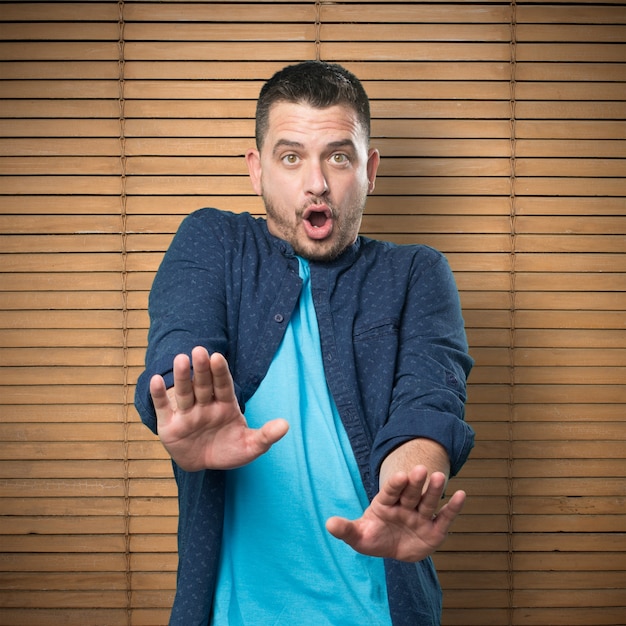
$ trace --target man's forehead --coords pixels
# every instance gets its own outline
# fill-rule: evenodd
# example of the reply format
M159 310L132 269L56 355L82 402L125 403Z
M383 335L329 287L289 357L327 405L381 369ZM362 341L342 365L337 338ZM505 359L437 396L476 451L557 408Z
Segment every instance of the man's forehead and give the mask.
M322 108L314 107L307 103L297 103L280 101L272 105L269 112L269 134L274 135L274 142L282 139L289 140L289 135L302 136L313 133L336 134L342 136L335 141L343 141L363 139L367 140L364 129L355 110L346 105L334 105Z

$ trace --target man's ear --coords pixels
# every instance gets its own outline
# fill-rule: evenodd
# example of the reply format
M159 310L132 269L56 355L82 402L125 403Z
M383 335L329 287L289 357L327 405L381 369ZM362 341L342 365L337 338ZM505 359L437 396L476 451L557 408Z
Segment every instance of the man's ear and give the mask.
M376 185L376 173L380 164L380 154L377 149L372 148L369 152L367 156L367 180L369 181L369 185L367 189L368 194L373 192Z
M245 154L246 162L253 189L258 196L262 195L261 172L262 171L260 154L258 150L250 148Z
M368 189L368 193L372 193L375 187L375 183L376 177L377 172L380 161L380 155L378 149L370 149L368 154L367 171L369 184Z

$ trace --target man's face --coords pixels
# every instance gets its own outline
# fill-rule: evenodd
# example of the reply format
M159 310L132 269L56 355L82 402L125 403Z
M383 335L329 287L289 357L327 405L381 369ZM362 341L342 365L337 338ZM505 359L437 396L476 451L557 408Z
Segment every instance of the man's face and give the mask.
M260 153L256 150L248 150L246 158L254 190L263 197L266 207L268 228L272 234L290 243L298 255L311 260L330 260L337 256L355 241L360 225L367 194L373 190L379 159L378 150L368 150L367 138L355 112L347 106L336 106L320 109L304 104L278 102L270 108L268 130Z

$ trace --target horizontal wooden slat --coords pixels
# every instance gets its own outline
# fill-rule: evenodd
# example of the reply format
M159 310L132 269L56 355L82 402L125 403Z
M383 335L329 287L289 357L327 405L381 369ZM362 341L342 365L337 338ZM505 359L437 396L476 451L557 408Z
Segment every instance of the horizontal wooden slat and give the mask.
M585 588L610 587L609 578L620 585L626 576L626 572L596 572L592 578L585 572L574 571L570 572L535 572L523 572L515 573L514 577L517 587L521 589L528 588L539 588L543 589L558 588L563 588L563 583L567 583L568 589ZM583 579L587 580L583 585Z
M571 215L616 215L623 216L623 212L626 202L624 198L592 197L567 197L563 198L553 197L520 197L518 203L519 215L543 215L547 214L558 215L562 214Z
M118 61L92 61L88 63L84 63L79 60L68 60L64 61L48 61L44 63L38 62L20 61L2 62L2 74L4 79L48 79L67 80L75 78L84 79L110 79L119 80L120 70ZM51 5L39 3L39 9ZM83 88L89 89L89 85L81 85L81 92ZM62 8L64 5L57 4L57 8ZM2 8L7 9L6 2ZM21 6L27 3L20 3Z
M570 24L624 24L623 8L618 6L604 6L600 12L593 4L579 6L568 4L561 6L552 3L542 6L534 6L530 5L518 7L517 16L518 23Z
M110 623L119 623L127 619L127 612L124 608L118 609L104 609L91 607L80 609L56 609L47 611L42 618L40 609L27 608L11 609L0 609L0 617L8 623L18 626L25 626L36 622L42 626L52 626L60 621L69 626L81 626L88 621L95 626L104 625Z
M516 293L515 300L516 307L521 310L525 309L546 310L578 310L582 309L608 311L623 311L625 307L626 293L597 293L591 301L576 293L562 292L555 292L550 294L531 292L533 293Z
M626 154L626 143L619 140L593 141L584 141L540 139L533 139L523 140L519 139L516 143L516 154L521 157L568 157L572 159L579 157L592 157L623 158Z
M18 197L0 195L0 213L4 215L9 214L35 214L39 215L54 214L75 215L86 214L115 215L119 217L120 205L120 198L116 196L99 196L75 194L77 195L60 194L56 196L42 196L32 195L33 189L30 194L25 194Z
M546 81L557 82L562 81L589 82L598 81L602 82L611 81L624 81L626 77L626 63L589 63L569 62L563 61L558 63L520 62L516 67L516 77L518 81Z
M587 44L579 42L573 44L563 43L556 44L530 43L519 42L517 46L516 57L520 62L530 61L555 62L559 61L570 62L584 62L601 63L624 62L623 44L601 43L596 42Z
M424 5L399 3L379 3L368 5L366 10L357 4L343 3L343 5L330 5L324 8L324 22L344 22L357 23L361 22L378 23L502 23L508 23L510 15L508 6L494 5L486 12L480 5L470 4L455 6L455 10L451 12L448 6L433 3Z
M190 61L202 61L207 60L222 61L245 60L253 57L279 61L296 62L302 59L315 58L315 45L313 41L275 42L222 42L218 45L212 42L138 42L128 41L125 45L125 57L130 61L161 61L173 58Z
M82 156L59 158L55 156L47 156L43 157L0 157L0 172L5 175L26 176L45 174L50 176L72 174L79 176L92 175L96 176L109 175L119 176L121 172L120 159L114 156L106 157L88 157Z
M515 94L518 101L515 105L525 105L525 101L529 100L552 101L558 102L577 101L622 101L622 85L618 82L581 82L583 81L557 83L553 82L534 82L526 80L515 84Z
M48 120L36 119L24 121L8 120L0 120L0 130L3 137L57 137L61 138L84 137L94 138L113 137L119 137L120 127L119 119L98 119L97 123L91 120L74 119L70 120L62 119Z
M550 624L556 626L588 626L592 624L599 626L613 626L620 623L622 609L618 608L614 609L609 608L592 610L578 608L574 610L554 609L541 609L536 611L525 608L512 610L512 619L518 620L523 619L529 624L539 626L547 619ZM445 618L445 626L480 626L485 623L505 623L510 614L504 609L490 609L483 612L475 612L464 609L450 609Z
M0 111L3 117L16 118L93 118L118 117L120 113L119 98L119 86L117 81L90 81L87 90L82 87L84 81L5 81L0 88L5 98L0 106ZM75 98L78 92L83 99Z
M301 16L303 24L294 19L285 24L274 23L271 29L267 28L266 23L256 24L247 19L245 24L232 23L232 16L228 22L202 23L181 22L174 27L167 23L129 23L125 25L124 35L127 42L144 41L165 41L188 42L192 41L205 42L228 43L236 41L247 42L265 42L310 41L315 39L315 24L310 15ZM232 10L231 16L237 12ZM284 5L280 10L286 10ZM306 11L308 7L301 7Z
M110 20L109 23L103 22L96 23L84 22L65 23L59 22L55 25L54 29L50 29L49 24L44 22L12 23L10 29L0 31L0 40L39 41L43 40L76 41L110 41L119 38L119 27L115 20Z
M625 362L626 353L623 348L603 349L598 348L584 349L542 349L530 348L528 349L519 349L515 351L514 356L515 363L519 365L536 366L554 365L561 366L568 366L574 363L583 363L587 366L607 366L611 365L618 366Z
M480 42L493 41L508 41L510 36L510 30L507 24L438 24L417 22L419 23L401 24L397 23L387 24L322 24L320 31L320 36L323 41L391 41L397 42L426 41Z
M544 101L540 102L519 102L516 106L516 114L520 119L584 119L623 120L626 115L626 104L619 102L600 102L596 101L586 102L577 101L571 102L557 102Z
M520 272L516 277L516 287L519 288L519 292L536 290L541 291L560 291L565 289L569 292L589 292L600 291L604 292L621 291L620 287L626 279L626 275L619 272L599 273L591 271L590 272L556 273L541 272L525 273Z
M92 138L87 140L79 139L23 138L15 138L13 139L0 139L0 152L2 156L24 157L33 156L38 158L46 156L52 156L56 157L63 156L102 156L119 158L120 152L120 142L117 138L103 139Z
M605 43L610 42L623 43L624 30L622 26L590 23L582 24L540 24L516 23L516 37L518 42L530 41L535 42L600 42ZM522 7L519 14L523 16L528 7ZM597 11L594 17L599 16Z
M114 41L88 42L0 42L0 58L7 61L38 61L78 59L85 61L96 61L117 60L119 56L116 36Z
M119 17L119 12L115 6L91 2L71 4L61 2L53 4L49 3L13 2L8 2L3 5L3 20L8 22L21 21L40 21L45 22L68 21L86 22L91 21L117 21Z
M410 60L433 61L451 60L458 61L477 61L481 59L492 61L509 61L509 43L467 43L461 47L453 43L439 42L417 43L410 42L404 43L400 46L396 43L370 42L365 43L355 42L346 43L338 42L327 42L324 46L325 53L331 58L341 61L359 61L363 60L392 61Z
M37 572L36 575L25 573L14 573L10 575L0 572L0 581L4 589L30 589L34 591L43 588L51 590L63 590L68 582L72 584L72 588L78 590L102 589L107 590L124 589L126 582L125 577L122 572L80 572L72 576L68 573L50 572Z
M531 139L543 138L550 139L606 139L613 140L626 138L626 125L620 122L603 120L595 121L580 121L576 120L564 122L560 121L536 121L520 120L516 125L517 137Z
M293 3L282 0L276 3L213 3L206 5L185 2L159 5L149 2L143 2L129 5L124 7L124 18L128 23L161 21L174 23L199 21L204 22L268 22L272 23L291 22L312 22L315 16L314 8L307 3Z
M559 252L570 252L575 253L586 252L603 251L609 253L622 253L626 240L626 235L604 235L604 240L600 241L600 236L577 235L571 236L548 236L536 235L528 236L520 235L516 242L516 250L521 253L528 252L544 252L548 251Z

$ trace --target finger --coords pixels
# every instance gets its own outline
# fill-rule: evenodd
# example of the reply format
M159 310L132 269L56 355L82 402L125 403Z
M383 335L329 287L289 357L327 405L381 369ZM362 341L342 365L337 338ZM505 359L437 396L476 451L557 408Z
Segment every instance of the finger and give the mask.
M409 480L408 475L404 472L397 472L392 474L382 486L375 498L381 505L388 506L394 506L398 504L403 491L407 485Z
M434 521L435 524L442 533L447 533L451 525L463 508L466 500L466 493L460 490L455 492L446 505L444 505L437 515Z
M199 346L192 349L193 377L193 390L196 401L202 405L206 405L214 400L214 396L213 377L211 369L210 358L207 349Z
M150 392L158 419L161 417L165 417L169 416L171 409L165 383L163 379L160 375L155 375L151 378L149 388L150 388Z
M185 411L193 407L195 400L191 378L191 369L189 357L185 354L179 354L174 358L173 367L174 388L176 404L179 409Z
M228 364L224 356L218 353L213 353L210 357L210 364L213 380L213 391L215 400L223 402L234 402L236 399L233 380L228 367Z
M444 474L440 472L434 472L430 475L428 486L424 491L417 507L418 512L426 518L431 519L435 514L442 498L446 482L446 478Z
M428 478L428 471L426 467L422 465L417 465L408 473L408 482L400 497L400 501L401 505L408 509L415 509L421 501L424 487Z

